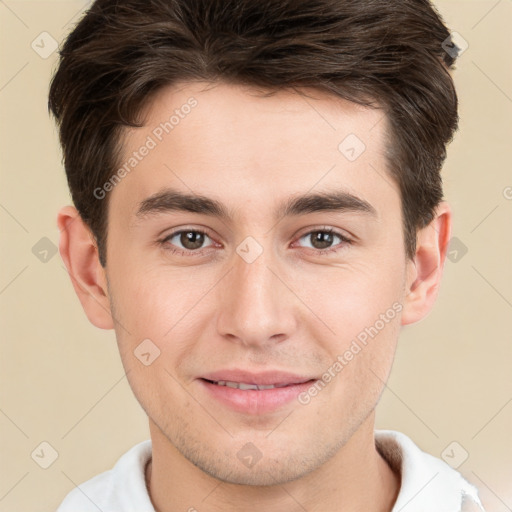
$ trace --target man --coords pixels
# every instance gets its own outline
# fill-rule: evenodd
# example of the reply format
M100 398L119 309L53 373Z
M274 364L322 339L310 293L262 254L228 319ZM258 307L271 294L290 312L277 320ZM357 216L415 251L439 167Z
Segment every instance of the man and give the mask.
M374 429L375 409L389 375L401 326L423 319L435 303L451 231L451 210L442 195L440 169L457 124L457 99L450 72L455 56L442 48L451 35L428 0L381 2L370 0L129 0L96 0L63 45L60 63L51 85L49 107L58 121L67 177L75 206L59 210L60 251L86 315L96 327L114 330L129 384L148 417L151 439L132 448L110 469L69 492L58 512L293 511L436 511L482 510L475 488L442 461L421 451L405 434Z

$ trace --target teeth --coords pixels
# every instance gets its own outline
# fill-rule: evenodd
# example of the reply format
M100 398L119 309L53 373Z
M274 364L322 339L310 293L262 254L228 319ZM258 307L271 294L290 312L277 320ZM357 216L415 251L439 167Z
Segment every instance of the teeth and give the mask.
M244 390L252 389L257 390L259 386L252 384L239 383L238 386L239 389Z
M222 386L244 390L261 390L272 389L278 387L284 387L285 385L280 386L268 385L260 385L245 383L241 383L229 381L217 381L216 384Z

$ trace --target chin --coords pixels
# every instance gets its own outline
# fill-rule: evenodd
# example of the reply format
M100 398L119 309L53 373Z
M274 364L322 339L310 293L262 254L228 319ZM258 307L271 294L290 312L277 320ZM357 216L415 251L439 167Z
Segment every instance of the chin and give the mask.
M218 472L213 468L200 468L206 473L220 481L231 484L255 486L266 486L281 485L296 480L300 478L310 471L301 468L297 468L291 472L289 467L275 467L269 462L265 463L261 460L256 467L246 469L237 467L228 468L224 467L220 468Z

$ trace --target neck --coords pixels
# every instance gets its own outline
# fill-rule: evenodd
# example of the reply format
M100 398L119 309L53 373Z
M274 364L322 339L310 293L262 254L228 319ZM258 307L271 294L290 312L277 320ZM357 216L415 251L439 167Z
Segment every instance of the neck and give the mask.
M347 512L364 510L368 512L390 512L397 498L400 486L400 475L395 473L375 448L374 433L374 413L372 413L342 448L331 458L316 470L298 479L281 485L257 486L234 484L219 480L206 474L183 457L167 439L158 427L150 421L153 455L146 468L146 483L156 512L172 512L183 511L233 512L241 510L248 512L293 512L333 510Z

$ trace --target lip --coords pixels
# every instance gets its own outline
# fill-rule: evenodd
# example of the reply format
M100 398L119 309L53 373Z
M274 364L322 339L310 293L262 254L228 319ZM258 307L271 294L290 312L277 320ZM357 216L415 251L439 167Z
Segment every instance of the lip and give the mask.
M261 415L270 413L278 410L294 401L298 404L297 398L299 394L305 391L319 379L278 371L271 371L260 373L254 373L238 370L223 370L207 374L197 379L201 387L209 398L213 398L219 403L233 411L248 415ZM219 385L208 381L223 381L242 382L248 384L285 386L277 388L258 390L243 390Z
M281 371L250 372L237 369L226 369L202 375L201 378L213 381L222 381L243 382L248 384L265 385L275 385L280 386L285 385L300 384L317 378L308 376L294 374L289 372Z

